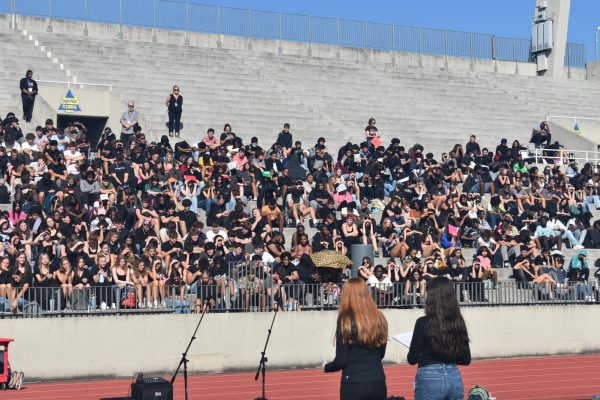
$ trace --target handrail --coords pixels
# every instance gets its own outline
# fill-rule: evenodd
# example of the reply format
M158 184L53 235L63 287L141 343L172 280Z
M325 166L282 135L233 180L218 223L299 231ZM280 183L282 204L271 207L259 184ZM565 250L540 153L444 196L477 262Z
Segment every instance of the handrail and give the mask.
M568 119L572 119L576 121L579 120L589 120L600 121L600 118L587 117L569 116L562 116L546 115L546 121L550 121L548 120L552 118L559 119L557 118Z
M562 149L551 149L533 148L533 156L536 163L543 163L544 160L552 160L556 163L562 165L568 164L571 160L575 161L599 163L600 161L600 152L598 151L574 150ZM543 151L548 151L555 152L556 155L550 156L543 155ZM582 154L584 156L577 156Z
M37 80L38 83L42 83L61 84L65 84L69 88L72 86L80 85L83 86L107 87L111 92L112 90L112 85L110 84L93 83L73 82L64 81L44 80Z

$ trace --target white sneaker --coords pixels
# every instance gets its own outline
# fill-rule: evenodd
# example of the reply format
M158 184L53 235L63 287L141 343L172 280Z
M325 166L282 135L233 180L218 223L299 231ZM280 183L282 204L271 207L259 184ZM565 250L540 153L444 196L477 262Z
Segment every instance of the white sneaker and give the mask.
M577 250L584 249L585 247L581 245L576 245L572 247L574 248L573 249Z
M116 310L116 305L117 304L113 303L111 305L111 310Z
M107 304L106 302L102 302L100 306L101 311L102 310L106 310L107 308Z

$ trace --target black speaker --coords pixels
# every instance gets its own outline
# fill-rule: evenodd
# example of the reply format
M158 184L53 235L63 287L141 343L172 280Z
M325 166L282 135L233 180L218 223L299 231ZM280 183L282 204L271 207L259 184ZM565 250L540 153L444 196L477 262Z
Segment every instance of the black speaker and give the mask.
M136 380L136 382L131 385L131 398L134 400L173 400L173 388L170 382L161 378L141 378Z

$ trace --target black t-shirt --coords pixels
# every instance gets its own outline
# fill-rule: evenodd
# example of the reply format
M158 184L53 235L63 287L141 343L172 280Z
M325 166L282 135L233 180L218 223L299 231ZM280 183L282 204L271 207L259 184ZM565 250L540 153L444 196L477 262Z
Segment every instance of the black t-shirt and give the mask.
M125 175L126 174L130 172L130 168L124 163L118 164L120 163L115 163L110 166L109 169L110 175L115 174L119 180L123 183L124 183Z
M413 365L417 363L421 367L428 365L441 363L448 364L468 365L471 361L471 356L468 341L466 344L463 352L459 358L449 360L434 353L431 347L431 341L429 337L429 333L427 327L428 316L423 316L416 321L410 348L407 357L409 364Z
M189 231L193 225L193 223L197 221L197 214L189 210L187 211L183 210L178 213L178 217L179 217L181 221L184 221L187 230Z
M80 272L76 269L73 273L73 276L72 285L75 286L79 284L83 284L84 285L88 284L92 285L90 273L87 269L83 269L80 276Z
M51 163L52 164L48 164L48 169L58 175L64 175L66 172L66 166L62 163L55 164Z
M149 237L156 237L156 236L155 232L151 229L150 229L146 232L145 233L143 227L140 228L136 229L134 232L134 242L136 245L140 245L143 249L146 245L146 239Z
M169 240L162 244L161 249L164 252L168 252L175 248L177 248L183 250L183 246L180 242L176 241L173 243Z

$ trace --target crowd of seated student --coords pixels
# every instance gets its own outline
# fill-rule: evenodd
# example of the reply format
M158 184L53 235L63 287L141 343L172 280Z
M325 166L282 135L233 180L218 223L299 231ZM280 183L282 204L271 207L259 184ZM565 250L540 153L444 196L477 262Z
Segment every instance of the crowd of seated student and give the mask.
M412 298L419 303L426 295L427 281L438 275L453 280L463 300L484 301L483 282L500 285L496 268L511 267L516 280L555 289L569 281L577 287L577 296L590 300L595 293L588 285L589 264L583 251L565 269L561 251L565 246L575 249L600 248L600 222L592 220L591 208L600 206L598 165L549 165L533 165L519 142L502 139L494 151L480 145L473 134L465 145L456 144L438 160L420 144L402 145L399 138L386 138L370 118L362 141L330 150L321 136L313 145L295 141L289 123L263 148L255 136L248 143L227 124L219 137L212 128L197 144L165 136L151 143L138 125L122 140L106 127L93 154L83 125L58 130L50 120L30 134L23 135L14 114L8 114L0 129L0 197L11 197L12 209L0 214L0 307L4 310L22 310L34 289L47 288L51 295L36 295L44 308L58 295L62 309L83 301L103 309L124 306L139 308L223 308L232 300L245 309L285 308L298 310L308 303L335 304L343 278L340 271L315 267L310 256L329 250L351 258L353 244L373 245L376 258L385 257L388 263L363 265L358 273L374 287L374 295L386 305ZM551 143L548 126L544 125L534 136L535 144ZM474 259L464 259L461 248L474 248ZM286 243L285 227L296 228L290 243ZM255 265L239 268L233 277L232 265ZM309 236L306 223L317 232ZM323 290L315 291L308 284L318 285Z

